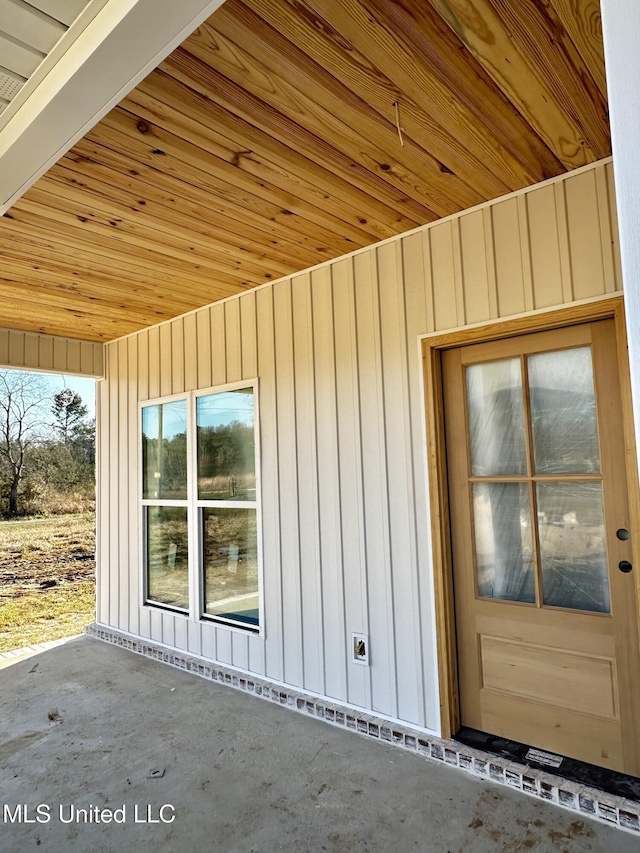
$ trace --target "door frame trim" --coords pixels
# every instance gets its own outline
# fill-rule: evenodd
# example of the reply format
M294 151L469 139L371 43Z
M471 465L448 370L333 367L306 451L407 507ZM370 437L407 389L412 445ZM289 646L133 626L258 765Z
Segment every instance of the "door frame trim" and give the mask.
M626 455L627 486L632 529L640 530L640 493L626 333L624 299L622 295L587 303L575 304L516 318L493 321L482 326L467 327L422 338L421 343L423 371L426 438L426 458L431 525L437 655L441 735L445 739L451 738L460 728L460 712L452 564L441 363L441 352L450 348L543 331L609 318L614 319L622 402L622 415ZM640 645L640 571L637 571L635 584L639 631L636 640ZM640 568L640 537L634 537L632 548L634 564Z

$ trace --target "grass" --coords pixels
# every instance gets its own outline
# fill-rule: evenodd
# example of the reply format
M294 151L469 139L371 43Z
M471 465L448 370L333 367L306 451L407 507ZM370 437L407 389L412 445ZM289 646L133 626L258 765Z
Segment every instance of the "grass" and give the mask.
M0 607L0 652L6 651L81 633L86 625L94 620L95 594L95 582L85 582L68 585L64 592L57 590L47 590L34 594L27 594L7 603L3 601Z
M94 619L95 597L95 538L93 513L75 517L64 516L42 521L0 523L0 652L6 651L79 633Z

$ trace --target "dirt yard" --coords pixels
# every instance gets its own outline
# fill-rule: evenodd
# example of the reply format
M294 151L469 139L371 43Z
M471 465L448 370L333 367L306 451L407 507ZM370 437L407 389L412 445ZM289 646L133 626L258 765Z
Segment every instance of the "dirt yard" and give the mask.
M95 517L93 513L80 516L64 516L45 519L8 522L0 522L0 652L80 633L86 624L94 620L95 592Z

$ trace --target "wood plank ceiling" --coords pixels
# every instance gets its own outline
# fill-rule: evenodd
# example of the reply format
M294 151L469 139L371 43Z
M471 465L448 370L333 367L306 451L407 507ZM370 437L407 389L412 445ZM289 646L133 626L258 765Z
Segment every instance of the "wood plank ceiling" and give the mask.
M94 340L107 340L431 221L611 154L598 0L229 0L23 196L0 222L2 265L0 272L0 325Z

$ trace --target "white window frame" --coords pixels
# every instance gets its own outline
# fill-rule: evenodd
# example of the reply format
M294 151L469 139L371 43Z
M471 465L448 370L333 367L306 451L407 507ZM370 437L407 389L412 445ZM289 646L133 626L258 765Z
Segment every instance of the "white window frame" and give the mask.
M192 572L191 526L190 522L189 499L191 484L193 477L189 456L190 411L189 395L184 393L151 399L140 403L138 423L138 483L140 514L140 551L142 560L141 573L141 599L143 606L155 610L165 611L179 616L186 617L191 615L193 605L191 576ZM154 499L144 498L143 439L143 412L145 408L153 407L180 401L186 401L187 429L187 499ZM187 511L188 548L189 552L188 566L189 582L188 588L189 594L189 610L149 599L148 590L148 541L146 517L146 510L148 506L173 507L185 507Z
M259 404L259 383L257 378L253 378L183 393L144 400L139 405L138 432L138 483L140 516L141 550L140 592L143 607L188 618L198 623L222 627L245 635L265 637L264 585L261 483L261 462ZM197 461L197 400L201 397L211 396L250 387L253 392L254 422L254 440L256 491L255 501L199 500L198 495ZM257 542L259 624L255 625L205 613L205 596L202 509L217 506L225 508L255 509ZM143 473L142 458L143 436L143 409L182 400L187 402L187 500L160 500L143 498ZM147 585L147 547L146 510L147 506L178 506L187 508L188 537L189 611L149 599Z
M254 442L256 489L255 501L211 500L200 500L197 494L197 475L192 477L192 506L194 507L196 544L195 554L198 574L196 591L199 615L199 620L206 623L220 624L255 635L263 633L264 606L263 597L263 581L261 495L260 427L259 418L258 379L235 382L204 389L199 389L192 394L193 398L192 414L194 423L191 432L193 466L193 472L197 473L197 431L196 416L198 399L251 387L253 394ZM205 613L205 597L202 510L211 507L235 509L256 509L256 539L258 570L258 625L252 625L244 622Z

